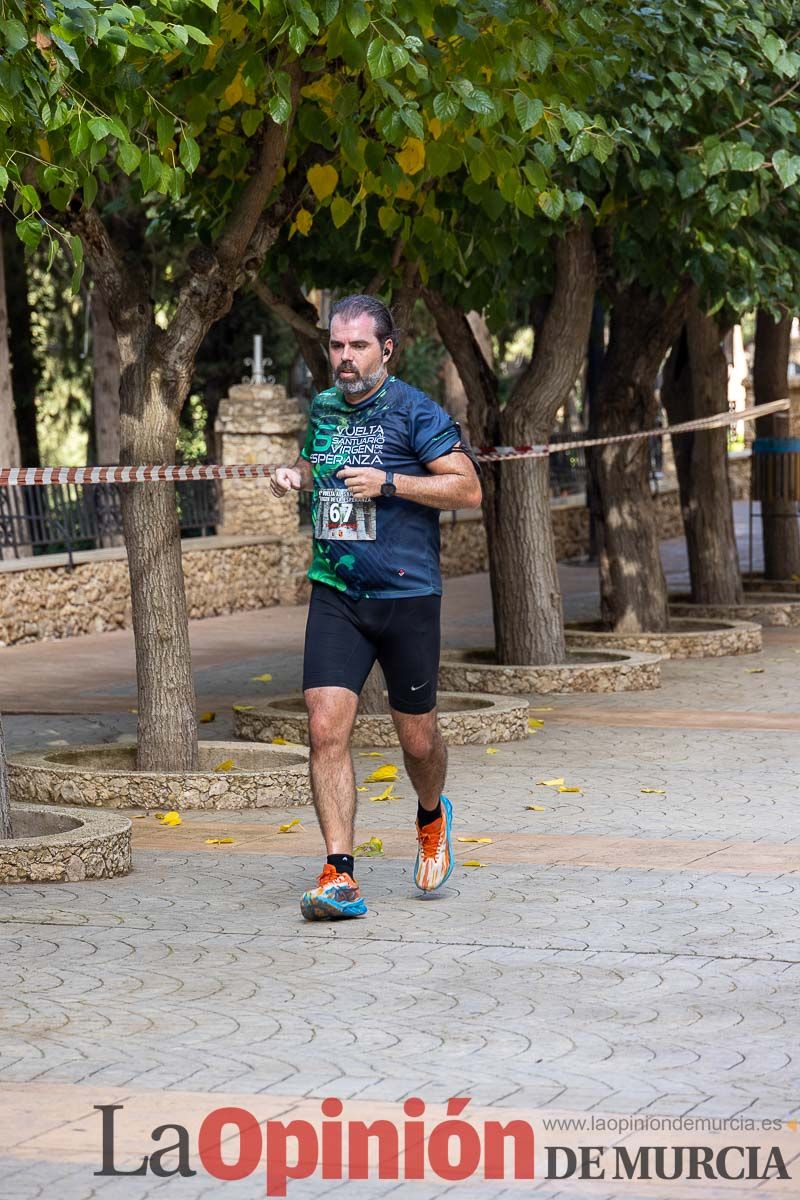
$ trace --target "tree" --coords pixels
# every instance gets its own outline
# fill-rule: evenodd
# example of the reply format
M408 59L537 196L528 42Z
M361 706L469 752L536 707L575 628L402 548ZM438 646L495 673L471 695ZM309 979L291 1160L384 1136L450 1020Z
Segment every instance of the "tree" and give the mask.
M177 0L143 9L118 3L101 12L84 0L64 0L40 12L16 2L4 24L8 55L0 65L5 166L0 167L0 187L14 189L18 235L31 247L50 237L54 253L65 236L80 272L84 258L108 308L120 354L120 456L123 463L170 462L174 455L179 416L190 386L195 355L209 327L229 310L234 293L254 280L284 225L307 230L310 212L301 205L310 192L331 211L337 227L356 209L337 189L343 161L394 180L417 161L424 131L422 113L449 84L440 47L455 39L466 69L483 70L483 49L474 47L476 30L502 24L490 3L473 5L468 27L455 4L381 3L371 14L360 0L294 1L289 13L275 0L236 11L231 5ZM124 487L123 512L131 585L139 690L138 766L143 769L190 768L196 764L197 735L179 535L173 484ZM129 204L148 213L151 230L167 229L176 249L173 303L159 323L143 263L127 254L103 209L107 196L118 197L121 174L129 178ZM460 84L466 109L493 116L500 104L465 77ZM455 83L435 116L443 132L463 111ZM329 102L334 83L339 91L335 112Z
M756 402L761 404L786 397L788 366L792 317L784 310L776 321L771 312L759 308L757 316L755 350L753 369L753 384ZM767 579L790 579L800 575L800 530L798 526L796 501L774 500L763 500L761 504L764 551L764 574ZM781 413L770 417L762 417L757 422L758 437L786 437L786 418L780 419Z

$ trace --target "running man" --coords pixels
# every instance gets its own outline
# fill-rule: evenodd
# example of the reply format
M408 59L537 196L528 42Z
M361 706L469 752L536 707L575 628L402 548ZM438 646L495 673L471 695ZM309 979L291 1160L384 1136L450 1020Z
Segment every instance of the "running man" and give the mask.
M398 340L389 308L373 297L355 294L336 303L331 312L329 351L335 385L313 398L305 443L295 466L278 468L269 486L276 497L293 490L312 490L313 561L308 574L313 584L305 636L303 687L309 722L310 770L315 808L326 845L327 860L316 886L301 897L301 914L311 920L362 916L367 910L354 875L355 777L349 743L362 688L377 658L386 680L391 714L403 752L404 764L418 797L415 884L426 893L443 885L453 867L451 802L443 793L448 755L437 724L436 698L439 663L441 593L439 511L481 506L482 488L471 451L462 448L459 424L426 395L389 374L388 366Z

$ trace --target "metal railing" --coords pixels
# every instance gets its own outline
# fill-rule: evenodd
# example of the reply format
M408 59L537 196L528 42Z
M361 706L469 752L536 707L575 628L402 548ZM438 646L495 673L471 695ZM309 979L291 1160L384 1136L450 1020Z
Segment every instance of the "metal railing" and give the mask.
M119 485L111 484L82 485L65 484L0 489L0 559L18 558L41 554L66 553L71 566L73 553L120 543L123 532ZM220 520L220 488L217 480L180 481L176 485L178 516L182 535L195 536L213 535Z

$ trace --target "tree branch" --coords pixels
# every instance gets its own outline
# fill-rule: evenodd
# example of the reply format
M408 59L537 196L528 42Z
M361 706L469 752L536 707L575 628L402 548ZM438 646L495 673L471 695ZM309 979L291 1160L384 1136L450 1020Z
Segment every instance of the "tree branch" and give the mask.
M306 299L296 279L290 272L283 276L283 297L276 296L264 280L257 279L252 282L252 289L264 304L290 325L300 352L311 374L316 391L325 390L330 384L330 365L324 344L328 334L314 322L318 315L313 305Z
M297 333L301 333L304 337L322 343L327 339L327 332L310 321L298 312L285 300L275 295L264 279L254 279L251 285L253 292L257 295L264 305L280 317Z
M467 395L469 410L469 420L473 444L485 444L493 440L497 405L498 380L494 372L486 360L462 309L448 303L437 289L423 288L421 293L435 321L440 336L456 367Z

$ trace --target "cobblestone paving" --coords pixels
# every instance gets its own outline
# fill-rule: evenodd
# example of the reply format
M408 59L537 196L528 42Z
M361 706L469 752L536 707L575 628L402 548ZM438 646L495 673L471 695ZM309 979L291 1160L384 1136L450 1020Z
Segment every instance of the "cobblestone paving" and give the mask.
M0 967L3 983L0 1029L0 1197L4 1200L148 1200L171 1188L176 1200L240 1200L265 1194L260 1176L222 1184L200 1169L194 1178L95 1177L101 1152L96 1104L124 1103L129 1127L117 1162L130 1167L152 1148L148 1133L159 1122L180 1121L196 1131L202 1116L222 1104L241 1104L263 1119L318 1116L321 1099L336 1095L357 1119L402 1118L402 1101L416 1094L439 1120L450 1095L470 1096L473 1114L531 1119L541 1143L611 1145L618 1134L543 1133L542 1117L633 1116L796 1120L800 1109L798 1018L800 1007L800 778L796 731L769 727L769 714L799 714L800 631L778 630L749 675L740 659L668 664L660 694L543 698L543 727L518 746L452 748L448 790L457 806L458 835L494 837L496 845L458 845L485 867L459 867L441 894L423 899L412 886L412 791L401 770L396 803L374 803L362 792L358 836L385 836L387 857L359 860L358 873L370 917L337 926L303 924L297 897L320 867L309 810L301 837L275 835L280 813L186 814L180 828L163 829L151 817L134 822L135 870L122 880L0 889ZM289 1184L291 1200L319 1200L349 1187L357 1200L536 1196L538 1200L675 1200L800 1196L800 1127L785 1124L777 1133L645 1134L650 1144L780 1145L793 1180L674 1182L536 1181L324 1181L318 1176ZM9 739L19 747L33 728L42 740L112 740L132 733L133 716L8 717ZM703 728L703 710L741 714L740 729ZM213 825L235 839L226 852L203 844ZM664 712L661 728L636 725L637 708ZM587 862L553 861L573 837ZM560 793L536 781L561 777L579 793ZM356 758L360 781L381 760ZM694 729L673 723L690 711L699 714ZM216 722L201 733L219 738L225 729Z

